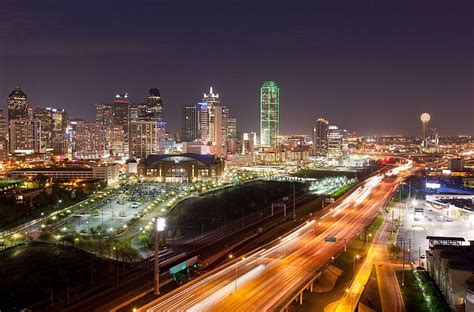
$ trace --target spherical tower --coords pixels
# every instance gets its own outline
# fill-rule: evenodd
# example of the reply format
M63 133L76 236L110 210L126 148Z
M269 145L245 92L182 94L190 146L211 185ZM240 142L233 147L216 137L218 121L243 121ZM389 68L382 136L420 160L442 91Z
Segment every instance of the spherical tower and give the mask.
M428 137L429 133L428 134L429 128L429 122L431 118L431 117L428 113L424 113L420 116L420 120L422 121L422 142L424 143Z

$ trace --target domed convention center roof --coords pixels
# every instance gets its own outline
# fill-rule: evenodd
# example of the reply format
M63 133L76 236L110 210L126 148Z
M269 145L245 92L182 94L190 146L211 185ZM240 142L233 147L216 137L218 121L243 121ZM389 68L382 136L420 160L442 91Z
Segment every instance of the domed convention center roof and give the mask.
M19 86L18 86L9 94L9 98L27 98L26 94L21 90Z

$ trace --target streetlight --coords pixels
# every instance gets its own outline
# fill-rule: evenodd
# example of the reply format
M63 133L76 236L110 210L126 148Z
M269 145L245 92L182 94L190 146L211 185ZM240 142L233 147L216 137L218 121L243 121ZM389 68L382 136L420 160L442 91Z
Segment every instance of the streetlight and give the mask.
M354 276L355 278L356 268L356 259L360 259L360 255L356 254L358 255L354 256L353 261L353 266Z
M367 246L369 242L369 238L373 237L372 236L372 235L373 234L369 233L366 238L367 238L366 240L367 242Z
M155 296L160 294L159 285L159 238L160 232L164 231L164 230L166 226L166 219L162 217L156 217L155 220L155 263L154 261L155 269L155 285L154 292Z
M238 257L235 257L235 280L234 287L234 293L236 293L237 289L238 270ZM234 256L231 254L229 254L229 259L230 259L234 258ZM243 261L247 258L243 257L242 256L241 261Z

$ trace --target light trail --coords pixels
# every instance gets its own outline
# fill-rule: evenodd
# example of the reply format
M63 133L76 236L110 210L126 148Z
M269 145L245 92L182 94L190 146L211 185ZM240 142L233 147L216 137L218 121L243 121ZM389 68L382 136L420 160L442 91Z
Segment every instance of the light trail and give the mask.
M294 295L294 292L305 287L309 276L313 276L331 261L331 257L336 256L343 251L344 245L338 242L349 241L364 229L366 225L370 223L381 208L386 204L393 194L394 190L403 177L396 177L384 180L381 174L370 178L351 194L347 196L332 209L326 209L316 215L316 220L325 220L319 223L314 220L305 223L264 249L258 249L249 255L244 263L227 264L169 293L140 309L140 311L258 311L275 310L285 306ZM236 294L228 295L230 290L235 285L236 277L236 264L238 268L237 282L238 286ZM338 243L324 242L326 237L337 237Z

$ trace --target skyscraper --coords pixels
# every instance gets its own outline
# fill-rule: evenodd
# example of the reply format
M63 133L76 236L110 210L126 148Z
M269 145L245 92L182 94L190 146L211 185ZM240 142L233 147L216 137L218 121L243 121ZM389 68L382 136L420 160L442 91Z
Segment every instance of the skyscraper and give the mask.
M229 115L229 111L227 107L219 105L221 102L218 94L214 94L212 86L208 94L204 93L202 102L197 104L198 122L198 136L201 141L207 145L212 146L213 153L219 156L224 156L226 152L227 139L226 135L227 129L227 119Z
M327 158L329 159L336 160L340 160L343 154L343 130L338 128L337 126L331 125L328 127L327 146Z
M163 121L163 105L161 96L158 88L151 88L148 92L147 99L146 103L129 103L129 122L140 121Z
M96 105L96 122L102 126L104 133L104 140L105 148L108 152L109 155L118 156L128 154L128 144L129 118L129 109L130 103L128 93L116 95L113 103L101 103ZM117 141L119 137L124 139L123 145Z
M165 130L166 123L162 121L137 121L130 123L129 156L132 159L138 158L140 159L144 159L151 154L164 154Z
M28 100L26 94L17 86L9 95L7 100L8 114L9 144L9 150L12 154L16 152L23 153L38 153L43 152L41 137L41 124L39 120L35 119L33 111L28 105Z
M122 126L123 129L125 133L126 136L128 132L129 114L129 105L130 103L128 97L128 93L124 93L126 94L117 94L113 104L113 124L116 126Z
M41 144L44 151L53 152L62 155L67 152L67 145L66 128L69 123L69 116L64 109L47 108L35 107L33 110L34 118L40 121L41 125L41 138L42 142Z
M190 142L194 141L198 139L198 105L182 105L182 142Z
M74 139L75 141L75 157L83 159L99 159L108 156L105 147L104 136L104 132L103 127L101 123L93 123L82 121L78 121L75 125L76 130Z
M26 94L17 86L9 95L7 100L8 114L8 120L24 119L28 119L28 100Z
M159 89L157 88L150 88L148 93L147 102L147 109L148 107L147 113L149 116L149 118L158 121L162 121L163 119L163 105Z
M136 158L144 159L151 154L162 154L165 152L164 145L166 137L166 123L163 119L163 105L161 96L158 88L152 88L148 90L147 103L138 103L130 104L129 117L129 131L128 142L129 156L131 159Z
M15 119L9 120L9 141L10 145L9 150L12 153L24 153L28 154L33 153L40 153L44 152L42 145L41 134L41 124L39 120L31 118L26 119L23 118L19 119Z
M8 139L7 141L8 133L6 119L4 115L3 110L0 110L0 161L1 161L5 160L8 156Z
M226 133L227 135L227 139L236 139L237 137L237 118L232 117L228 117L227 120L227 129Z
M263 147L276 147L278 142L277 139L279 135L279 125L280 119L279 112L280 108L279 89L278 85L272 81L265 81L260 89L260 145Z
M318 119L313 130L313 154L319 156L326 156L327 152L327 148L328 132L329 123L326 119L322 118L318 118Z

